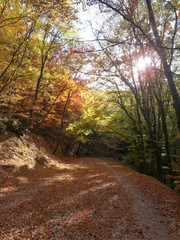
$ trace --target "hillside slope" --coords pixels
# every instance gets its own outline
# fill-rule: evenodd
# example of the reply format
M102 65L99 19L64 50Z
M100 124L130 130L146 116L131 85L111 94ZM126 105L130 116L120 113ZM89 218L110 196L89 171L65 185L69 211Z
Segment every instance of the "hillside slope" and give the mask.
M65 240L69 239L86 240L90 239L105 240L113 239L126 240L136 240L140 239L153 240L178 240L180 237L178 220L180 219L179 204L180 196L163 184L159 182L154 178L140 174L122 164L107 159L91 158L72 159L56 158L51 155L47 145L43 139L31 133L27 133L20 140L11 134L5 135L2 139L0 144L1 148L1 166L0 171L1 175L0 184L0 239L61 239Z

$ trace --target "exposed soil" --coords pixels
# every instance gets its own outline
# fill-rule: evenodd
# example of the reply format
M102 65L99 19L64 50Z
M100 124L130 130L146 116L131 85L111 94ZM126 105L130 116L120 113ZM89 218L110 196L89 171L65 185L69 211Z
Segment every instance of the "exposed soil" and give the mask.
M41 138L38 142L39 148L32 138L33 136L28 135L16 142L15 135L0 143L1 150L3 150L4 143L7 148L6 152L1 153L1 157L7 154L7 158L1 159L1 165L0 172L1 176L0 189L0 239L39 239L86 240L90 239L99 240L113 239L120 240L134 240L138 239L155 240L176 240L180 239L179 224L180 215L179 204L180 196L172 190L159 182L154 178L140 174L120 163L106 159L88 158L76 159L54 158L46 147ZM40 164L35 161L38 154L46 156L47 162ZM24 155L20 154L23 158L18 159L20 148ZM13 154L16 149L16 161L13 160ZM10 153L8 149L11 143L11 157L8 157ZM31 139L31 148L28 142L31 137ZM26 164L21 163L23 159Z

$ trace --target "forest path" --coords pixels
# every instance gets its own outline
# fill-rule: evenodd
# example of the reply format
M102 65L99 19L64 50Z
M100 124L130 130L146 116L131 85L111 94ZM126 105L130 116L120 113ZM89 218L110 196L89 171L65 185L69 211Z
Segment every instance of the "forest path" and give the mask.
M135 185L133 183L133 174L129 173L130 174L123 174L123 172L124 166L117 163L115 163L111 161L102 161L101 164L105 165L109 171L115 178L118 184L123 187L124 191L121 192L125 192L128 194L128 198L131 199L130 211L132 211L134 220L136 225L139 229L139 232L142 233L143 237L146 239L155 239L159 240L170 239L174 239L174 237L170 236L168 230L168 225L166 222L164 225L164 217L160 215L157 211L158 207L158 204L153 203L151 199L144 196L143 192L137 189ZM132 174L132 179L131 177Z
M62 164L60 168L44 168L40 165L33 169L23 167L16 171L12 174L8 174L0 187L0 239L35 239L86 240L90 239L99 240L108 240L112 239L121 240L136 240L140 239L153 240L178 240L178 224L179 212L178 203L180 199L179 195L153 178L138 173L120 163L108 159L90 158L73 159L71 162Z

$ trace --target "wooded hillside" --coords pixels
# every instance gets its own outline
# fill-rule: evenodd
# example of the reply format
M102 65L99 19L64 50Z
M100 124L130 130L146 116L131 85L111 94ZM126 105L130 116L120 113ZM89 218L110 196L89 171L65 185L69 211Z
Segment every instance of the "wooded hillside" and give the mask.
M179 26L179 5L177 0L152 2L148 0L144 1L105 1L101 0L93 1L74 1L66 0L60 1L2 0L0 4L0 132L10 131L15 132L19 137L27 129L46 137L51 143L51 152L72 155L101 155L119 158L126 156L126 163L143 173L154 176L171 187L178 190L180 167L180 105L179 94L180 90L179 59L180 48L179 41L180 35ZM86 9L92 6L97 7L101 20L96 29L92 29L96 43L82 41L78 36L76 25L78 6Z

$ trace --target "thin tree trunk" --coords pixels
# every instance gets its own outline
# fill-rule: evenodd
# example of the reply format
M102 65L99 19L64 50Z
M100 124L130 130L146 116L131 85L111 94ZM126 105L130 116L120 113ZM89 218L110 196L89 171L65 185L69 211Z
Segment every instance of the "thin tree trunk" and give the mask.
M37 82L35 94L32 106L32 109L30 111L30 124L32 123L32 119L34 111L34 107L38 98L39 89L41 81L43 76L43 72L46 60L47 60L46 56L45 59L42 59L42 62L40 74Z
M0 90L0 96L1 94L6 87L13 81L16 80L18 76L16 77L14 78L16 79L13 78L15 74L19 69L22 64L22 63L24 59L27 48L27 44L28 46L27 42L26 45L24 49L23 53L21 57L21 59L18 65L12 74L12 75L7 78L4 84Z
M40 84L41 82L43 77L43 73L46 62L48 58L48 55L52 47L52 45L53 45L58 34L58 32L55 34L48 48L44 54L44 50L47 36L47 31L45 31L43 41L43 46L41 50L41 68L39 77L37 82L35 94L32 106L32 109L30 111L30 126L32 122L33 112L34 114L34 109L33 109L35 105L38 98Z
M10 61L2 73L1 72L0 78L2 78L7 71L14 61L16 55L20 49L23 44L29 39L30 39L30 37L35 27L36 23L37 22L34 22L29 30L29 32L27 32L26 36L23 40L14 51L13 53Z
M161 92L159 86L157 86L158 92L158 97L157 95L155 91L154 90L155 96L156 98L158 103L161 115L162 124L163 134L164 132L165 145L166 157L168 162L169 174L171 177L173 172L172 169L172 161L170 153L169 140L168 131L166 121L166 116L164 108L164 105L162 99ZM170 184L171 186L169 187L173 188L173 181L171 178Z
M136 108L138 120L139 129L140 139L140 144L139 142L140 146L140 152L143 162L143 173L146 173L147 171L146 167L147 169L145 157L144 144L143 134L142 130L140 114L138 104L136 101Z
M91 142L88 147L86 154L89 155L89 153L93 146L95 142L96 135L95 131L93 134L93 138Z
M69 91L68 96L66 102L64 106L63 113L60 126L59 131L57 142L55 148L53 152L53 154L55 154L58 148L60 141L61 136L64 123L64 119L65 119L66 112L68 105L68 104L70 97L70 93Z
M79 158L80 158L83 146L83 143L80 141L79 140L78 147L76 153L76 157Z
M42 125L49 114L53 107L56 103L57 99L59 98L61 94L64 90L67 84L67 82L60 91L59 93L50 107L43 118L39 125Z

